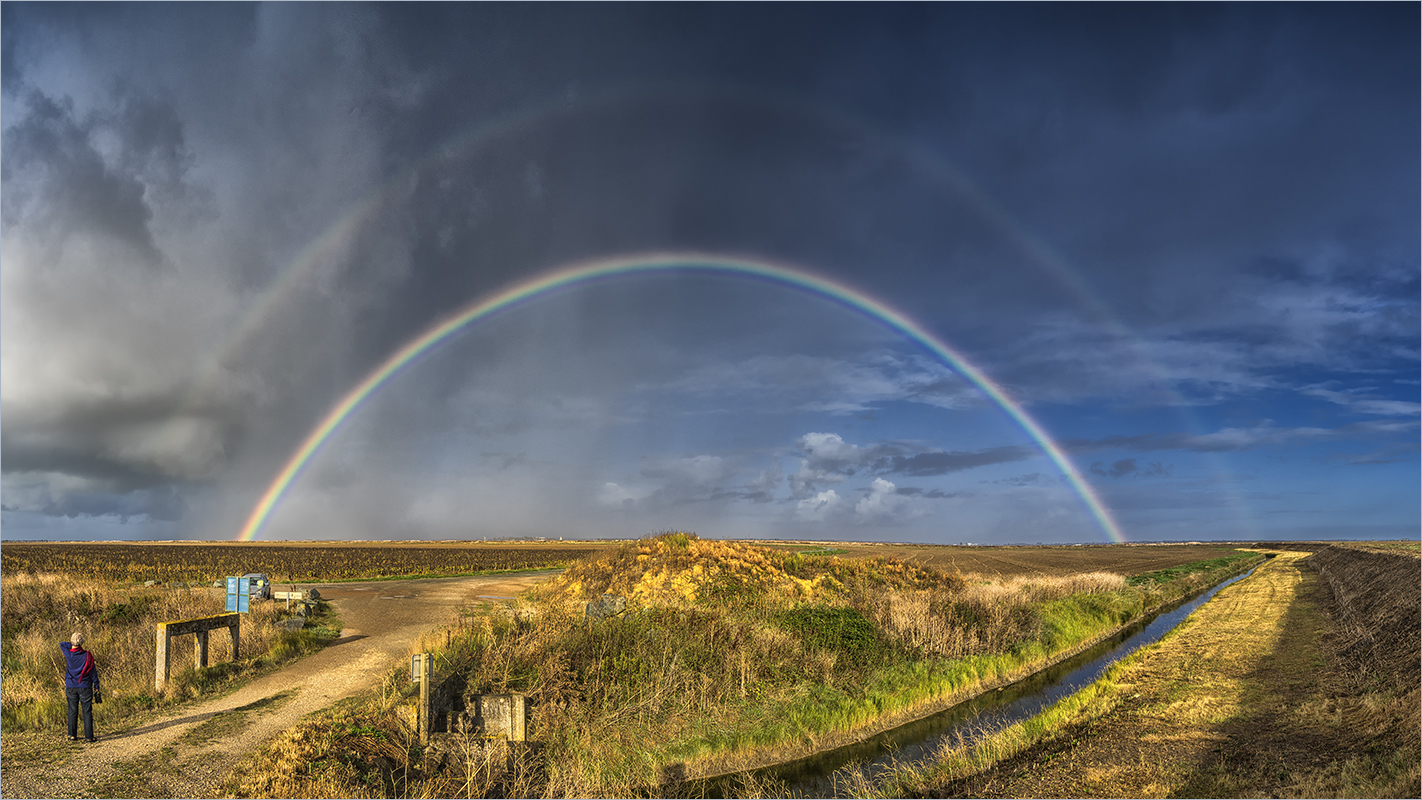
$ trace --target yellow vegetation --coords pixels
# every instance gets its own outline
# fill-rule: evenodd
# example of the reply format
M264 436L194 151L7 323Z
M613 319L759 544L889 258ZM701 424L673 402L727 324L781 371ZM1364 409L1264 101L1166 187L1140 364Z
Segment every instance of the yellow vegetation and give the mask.
M890 588L919 589L939 588L961 590L965 585L960 578L905 562L883 559L808 558L745 543L701 539L694 534L678 532L645 539L575 565L538 592L539 599L573 606L605 594L620 595L641 606L683 606L731 600L742 590L753 593L759 602L787 604L812 600L831 601L842 594L847 582L872 582Z

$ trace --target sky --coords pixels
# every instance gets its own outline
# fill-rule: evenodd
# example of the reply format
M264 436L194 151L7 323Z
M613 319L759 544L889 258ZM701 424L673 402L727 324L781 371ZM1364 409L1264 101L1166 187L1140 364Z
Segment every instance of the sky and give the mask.
M1410 3L1124 4L4 4L0 10L0 534L5 539L370 539L625 538L686 529L706 537L964 543L1412 538L1419 536L1419 5ZM366 379L438 323L518 286L587 264L612 265L603 277L563 281L467 321L377 382ZM666 268L619 272L616 267L665 254ZM332 418L365 380L370 392Z

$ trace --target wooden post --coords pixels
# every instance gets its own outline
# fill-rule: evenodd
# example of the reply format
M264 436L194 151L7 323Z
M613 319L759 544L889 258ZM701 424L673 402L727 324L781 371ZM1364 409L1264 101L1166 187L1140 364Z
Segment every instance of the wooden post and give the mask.
M157 622L156 641L155 682L155 690L161 691L166 685L170 672L169 648L172 636L168 631L166 622Z
M422 653L421 658L420 681L420 701L419 720L421 744L427 746L431 725L431 685L433 677L432 665L433 661L431 653Z

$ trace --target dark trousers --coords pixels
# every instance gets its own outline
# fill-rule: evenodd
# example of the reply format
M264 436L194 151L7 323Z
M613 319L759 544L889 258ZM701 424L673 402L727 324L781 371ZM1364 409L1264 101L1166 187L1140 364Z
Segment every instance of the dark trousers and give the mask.
M79 710L82 706L85 739L94 739L93 724L93 711L92 704L93 692L91 687L70 688L66 686L67 710L67 728L69 737L76 737Z

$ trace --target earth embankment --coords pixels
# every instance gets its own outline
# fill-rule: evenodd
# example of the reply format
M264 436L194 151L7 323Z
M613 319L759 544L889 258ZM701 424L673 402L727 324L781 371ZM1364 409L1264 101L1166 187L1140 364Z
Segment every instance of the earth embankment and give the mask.
M1337 624L1338 654L1359 669L1412 685L1417 685L1422 667L1422 578L1422 563L1417 554L1404 551L1384 551L1344 545L1332 546L1313 554L1306 561L1321 577L1328 589L1334 618Z

